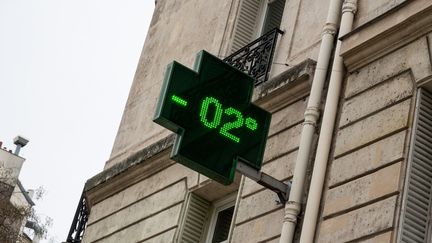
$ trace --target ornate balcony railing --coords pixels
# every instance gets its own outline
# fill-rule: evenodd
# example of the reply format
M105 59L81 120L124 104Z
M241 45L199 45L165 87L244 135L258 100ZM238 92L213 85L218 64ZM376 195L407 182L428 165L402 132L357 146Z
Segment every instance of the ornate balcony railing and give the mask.
M267 80L270 70L272 62L274 52L277 41L278 34L283 34L283 32L277 28L275 28L232 54L224 59L224 61L255 78L255 86Z
M83 192L81 196L75 215L68 235L67 238L67 243L80 243L81 241L87 224L89 212L86 205L86 200Z

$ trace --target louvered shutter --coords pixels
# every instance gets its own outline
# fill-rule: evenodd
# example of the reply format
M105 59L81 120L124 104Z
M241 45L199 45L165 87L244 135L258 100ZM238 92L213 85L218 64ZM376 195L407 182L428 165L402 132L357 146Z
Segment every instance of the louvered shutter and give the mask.
M431 191L432 181L432 94L422 88L418 90L417 107L413 129L414 134L412 138L410 155L409 159L408 180L406 186L404 205L403 209L401 227L400 242L412 243L415 242L428 242L428 229L430 226L430 217L432 190Z
M192 193L191 192L188 202L180 234L179 241L177 242L184 243L199 243L203 239L203 235L206 223L209 213L211 204L206 200Z
M236 25L234 31L233 41L231 49L231 53L232 53L246 45L252 41L256 37L256 33L261 5L261 0L243 0L241 3L238 18L237 16Z
M280 26L282 19L285 4L285 0L276 0L268 4L267 11L264 24L263 27L262 34L264 34L271 30L275 28L280 28Z

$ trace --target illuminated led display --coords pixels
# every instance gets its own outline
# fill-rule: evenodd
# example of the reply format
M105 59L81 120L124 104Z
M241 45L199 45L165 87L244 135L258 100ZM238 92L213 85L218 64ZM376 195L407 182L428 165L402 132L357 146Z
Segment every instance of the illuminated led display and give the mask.
M258 125L254 119L250 117L246 118L246 124L244 121L242 113L234 108L230 107L226 109L222 110L222 105L219 100L213 97L207 97L201 102L200 113L200 120L203 124L205 126L212 129L217 129L221 124L219 132L222 135L238 143L240 142L240 138L230 133L230 130L240 128L244 125L250 130L255 131ZM223 113L229 116L233 116L234 120L221 125L222 113ZM210 104L214 106L213 115L211 114L209 115L209 108ZM208 116L212 117L212 121L207 120ZM173 101L179 103L178 101L173 99ZM187 103L185 100L184 102L186 105Z
M262 160L271 117L270 113L251 103L251 97L253 89L253 78L225 63L221 60L202 50L197 56L194 71L174 61L167 67L154 121L172 131L178 134L172 151L171 158L223 184L230 184L233 180L236 164L239 159L258 170L261 168Z
M253 131L257 129L258 126L255 120L251 118L246 118L245 123L246 127Z
M220 130L220 134L221 134L234 141L238 143L240 142L240 138L230 133L232 129L241 128L243 124L243 118L241 112L231 107L229 107L229 108L225 110L225 114L230 115L234 115L235 119L234 121L225 123Z
M179 97L175 95L172 95L171 99L176 103L182 106L187 106L187 101L186 101Z
M219 125L221 121L222 113L222 107L218 100L212 97L206 97L203 101L201 106L200 113L200 120L206 127L213 128L217 128ZM212 104L214 107L214 114L212 120L210 123L207 119L209 111L209 106Z

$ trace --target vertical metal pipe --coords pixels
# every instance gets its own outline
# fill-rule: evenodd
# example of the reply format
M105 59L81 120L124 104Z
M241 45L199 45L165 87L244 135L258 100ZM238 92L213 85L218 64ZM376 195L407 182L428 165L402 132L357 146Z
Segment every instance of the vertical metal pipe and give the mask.
M341 40L338 40L335 52L332 70L331 73L329 86L322 122L320 134L318 142L311 182L302 229L300 240L301 243L312 243L314 240L317 221L325 176L331 143L337 111L344 71L343 59L340 55ZM352 28L354 16L357 8L357 0L345 0L342 9L342 14L339 35L340 37L350 32Z
M315 72L307 107L304 115L304 119L299 148L293 177L293 181L289 199L285 206L285 215L281 234L280 243L288 243L292 242L297 222L297 218L301 209L301 203L303 194L308 161L310 157L310 153L316 126L319 115L319 108L323 89L328 69L329 62L334 45L334 40L340 18L340 11L342 4L342 0L331 0L328 12L326 23L323 29L323 34Z
M22 147L19 143L18 146L17 144L14 152L15 155L19 155L20 151Z

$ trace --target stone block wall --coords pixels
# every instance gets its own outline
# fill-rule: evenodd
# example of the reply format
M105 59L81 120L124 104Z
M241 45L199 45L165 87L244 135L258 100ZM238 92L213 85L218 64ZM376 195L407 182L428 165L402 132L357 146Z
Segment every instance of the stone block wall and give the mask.
M170 137L150 146L134 156L106 170L88 181L86 186L87 198L91 208L90 215L83 243L107 242L177 242L187 202L188 193L193 193L212 203L234 192L239 191L236 203L236 215L230 242L258 242L264 240L274 241L279 237L284 213L282 204L278 203L277 194L244 177L239 181L240 175L236 176L235 182L229 186L223 186L179 164L169 160L169 153L174 136ZM254 99L273 113L262 171L280 180L286 181L291 178L297 153L304 114L310 89L309 82L313 75L314 61L308 60L297 67L268 82L266 87L261 87Z
M432 35L420 36L406 34L407 38L401 37L392 27L397 19L399 26L416 23L410 16L419 5L431 8L426 0L410 1L397 0L393 1L359 1L359 14L354 24L361 30L343 38L342 50L348 70L345 81L324 192L315 242L394 242L397 238L416 92L417 87L432 80L431 56L432 44ZM151 118L159 91L165 65L174 58L191 67L196 52L207 46L212 53L222 53L229 40L227 33L232 27L237 1L189 1L166 1L159 1L120 126L111 159L107 164L104 172L109 172L123 161L127 161L137 153L169 135L168 131L152 123ZM188 192L192 191L202 196L207 194L209 201L215 200L226 192L216 186L209 186L210 180L180 165L168 161L168 154L163 154L164 165L140 177L132 166L108 179L106 185L122 176L133 182L111 192L103 185L93 189L100 199L92 201L90 217L84 239L84 243L99 242L174 242L177 236ZM294 68L292 74L276 85L266 83L256 88L254 98L261 105L272 112L273 116L262 171L280 180L286 181L291 179L297 154L304 113L307 103L309 88L301 90L294 86L288 90L281 86L300 78L301 74ZM268 190L249 179L243 178L240 183L233 230L230 234L230 242L279 242L284 211L275 193ZM276 54L271 77L275 79L286 71L285 63L292 65L306 58L316 57L321 31L317 26L324 21L328 1L317 2L296 0L287 2L289 15L284 15L283 28L285 34L281 37ZM406 13L397 16L397 8L408 5ZM375 19L385 11L391 12L381 19ZM136 164L148 163L147 159L141 159ZM185 12L189 13L182 22L177 20L182 19ZM415 34L427 30L417 28ZM274 95L266 95L274 91ZM308 31L301 30L308 27Z
M188 189L196 185L198 181L198 174L179 164L173 164L168 167L151 175L135 184L99 202L92 206L90 216L84 238L83 242L87 243L96 242L173 242L176 231L180 222L180 219Z
M166 67L170 63L175 60L189 67L193 66L196 54L203 49L218 56L232 0L211 0L207 1L193 0L174 1L168 0L158 0L155 9L133 82L113 147L110 159L106 164L106 169L132 155L138 151L156 142L170 134L168 130L152 122Z
M153 17L141 55L133 82L109 160L106 162L105 169L108 169L114 165L131 156L138 151L162 139L171 133L152 121L166 66L174 60L179 62L188 67L192 67L197 53L203 49L221 58L232 54L229 48L233 37L233 31L241 0L190 0L178 1L158 0ZM270 75L270 79L275 77L307 59L317 59L322 30L325 21L329 0L316 1L310 0L287 1L281 26L284 33L279 39L276 48Z
M244 178L240 187L240 198L237 204L238 209L231 242L277 242L280 235L284 213L284 205L280 203L278 198L275 192L266 189L250 179ZM282 108L273 113L272 121L263 164L262 171L280 180L285 181L292 178L300 137L302 127L303 117L307 103L307 94L299 99L287 104Z
M427 37L423 37L397 50L350 73L347 77L346 85L341 104L341 111L336 132L332 158L328 172L327 183L323 200L321 219L317 232L317 242L395 242L397 235L406 170L417 83L431 74L431 67Z

